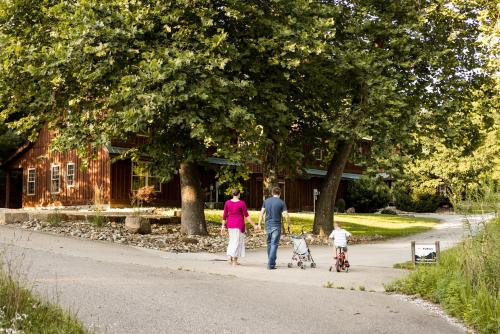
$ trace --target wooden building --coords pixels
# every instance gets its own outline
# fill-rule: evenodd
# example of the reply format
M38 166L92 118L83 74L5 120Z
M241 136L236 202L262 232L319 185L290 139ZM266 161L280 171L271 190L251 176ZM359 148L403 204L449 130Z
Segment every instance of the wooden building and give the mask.
M82 162L74 152L58 153L49 151L49 144L52 136L47 127L43 127L36 142L23 146L11 157L3 163L0 175L0 207L21 208L52 206L76 206L93 205L98 202L111 207L123 207L130 206L133 192L146 185L155 187L156 192L155 201L151 205L176 207L180 206L180 183L177 175L167 183L161 183L158 177L148 174L144 165L134 163L130 160L112 160L134 143L116 143L99 149L96 153L96 159L91 161L86 169L82 168ZM284 198L290 211L313 211L315 189L320 191L322 179L327 172L320 169L305 169L306 177L294 179L283 178L280 182ZM224 189L220 187L216 179L217 166L235 164L224 159L216 158L209 158L210 167L203 172L202 186L205 190L207 206L218 206L213 203L220 203L225 200ZM260 166L252 166L252 173L249 180L245 181L243 197L250 208L260 208L262 201L262 171ZM338 194L338 199L344 196L349 181L361 177L362 169L358 166L349 164L342 178Z

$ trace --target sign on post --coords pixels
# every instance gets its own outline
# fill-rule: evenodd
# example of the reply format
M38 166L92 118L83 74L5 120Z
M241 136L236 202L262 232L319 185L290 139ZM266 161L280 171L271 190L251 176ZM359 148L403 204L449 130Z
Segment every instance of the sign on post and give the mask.
M440 249L440 245L438 240L434 243L417 243L413 240L411 243L412 260L413 264L426 263L436 263L439 259Z
M318 190L319 189L314 188L313 191L313 211L315 214L315 204L318 197L320 193Z

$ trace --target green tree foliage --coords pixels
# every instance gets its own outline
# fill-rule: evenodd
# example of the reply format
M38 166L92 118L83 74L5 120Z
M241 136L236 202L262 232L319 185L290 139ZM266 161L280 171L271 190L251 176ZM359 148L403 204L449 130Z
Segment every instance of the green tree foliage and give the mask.
M418 181L399 180L394 184L393 191L394 202L397 208L404 211L417 212L435 212L444 200L443 196L439 194L437 187L418 183Z
M401 153L401 159L420 153L425 138L436 139L447 148L465 138L463 145L470 151L482 140L481 127L493 119L484 113L490 106L476 107L477 113L468 113L480 96L488 97L493 86L487 73L477 70L487 63L492 72L495 67L480 57L488 55L489 39L478 42L478 35L492 36L491 30L480 30L491 17L482 9L492 7L484 1L447 0L383 2L371 0L294 1L180 0L170 2L135 0L92 1L0 0L0 117L34 138L38 127L46 122L59 133L52 147L59 150L75 149L82 156L87 157L112 139L125 139L137 134L146 135L145 144L124 154L136 160L144 153L150 156L157 173L167 178L177 171L181 174L184 230L188 233L205 233L199 166L206 163L207 152L241 162L263 161L265 188L276 184L278 171L287 165L293 173L303 164L302 144L308 143L328 149L328 174L320 196L315 232L328 232L332 225L333 203L341 174L349 155L361 138L372 137L373 166L390 167L399 159L391 159L396 149Z
M327 177L320 196L314 230L319 233L326 233L332 228L333 204L338 183L333 181L340 178L345 160L335 159L335 155L344 154L342 148L350 150L363 138L371 138L372 154L370 159L365 158L366 166L381 167L392 172L404 166L409 158L420 155L422 151L421 136L428 136L448 147L464 147L469 150L473 149L482 141L481 130L491 125L491 116L484 107L471 112L482 96L488 96L483 86L490 80L488 74L481 70L484 64L480 57L488 52L485 47L477 43L481 31L480 14L481 4L458 1L441 0L420 2L334 1L336 9L334 16L337 28L331 43L331 57L323 60L323 66L331 70L319 72L314 78L321 104L325 102L323 110L316 115L319 120L320 136L331 153ZM339 147L339 139L347 144ZM328 91L319 88L331 85Z
M346 198L348 206L355 208L356 212L365 213L369 213L374 212L378 209L383 208L388 205L391 199L391 191L389 187L382 178L372 178L366 176L352 182L349 186Z
M53 149L62 150L74 149L83 157L91 157L96 148L109 143L111 139L126 139L137 134L145 135L147 139L143 146L129 150L125 155L136 160L145 153L152 159L152 168L166 179L178 170L181 175L183 211L182 220L189 233L203 233L203 203L200 186L199 165L205 164L208 152L241 162L254 161L262 157L258 150L264 148L264 160L272 160L266 171L277 171L276 158L298 151L289 147L279 153L280 142L298 143L287 138L298 118L297 113L304 109L303 100L298 93L304 86L302 81L304 65L312 56L321 52L324 45L324 31L332 29L332 18L317 15L320 5L306 0L294 1L222 1L180 0L171 2L118 0L108 1L17 1L0 2L0 45L2 50L0 80L0 110L3 118L16 119L14 126L21 131L31 133L34 140L38 126L46 122L59 133L52 144Z
M412 192L434 192L439 187L445 189L449 195L461 198L468 192L480 190L485 184L492 184L497 192L500 185L500 77L498 73L500 53L500 41L498 37L500 33L498 5L492 1L451 1L451 5L475 8L474 20L478 33L470 36L470 43L477 48L476 54L481 66L476 70L483 78L470 88L466 97L459 100L463 104L452 103L449 108L455 108L455 119L447 123L443 127L451 136L442 136L438 133L427 132L415 133L415 140L418 144L419 154L408 156L404 166L406 182ZM452 11L464 19L472 19L461 12ZM463 121L457 121L463 117Z

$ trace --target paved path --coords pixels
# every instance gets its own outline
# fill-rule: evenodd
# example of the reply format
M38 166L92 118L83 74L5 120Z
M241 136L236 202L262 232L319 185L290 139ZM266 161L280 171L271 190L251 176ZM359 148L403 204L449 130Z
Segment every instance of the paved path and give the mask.
M349 247L349 256L352 267L349 273L332 273L327 270L332 264L333 248L324 246L311 246L311 252L317 264L317 268L302 270L296 267L291 269L286 268L292 253L292 248L280 247L278 257L278 266L284 270L272 271L262 270L266 267L267 254L265 249L248 251L245 258L240 262L244 265L235 269L224 262L226 258L225 254L193 253L181 253L177 254L151 250L144 251L163 257L173 268L181 268L193 271L233 275L243 278L266 281L283 282L312 286L323 286L327 281L331 281L337 286L341 286L346 289L363 287L367 290L384 291L384 284L405 275L406 271L392 268L394 264L408 261L412 258L410 245L412 240L423 243L433 243L439 239L442 249L450 248L464 237L464 224L463 217L458 215L422 214L420 216L437 218L443 221L434 230L408 237L392 239L388 241L369 244L354 245ZM473 216L471 220L473 230L477 229L477 222L485 219L480 216Z
M382 290L381 284L405 273L391 268L393 263L408 260L408 238L393 240L389 242L351 247L352 272L348 274L329 273L330 249L323 247L312 248L318 264L318 269L299 270L285 268L289 250L280 249L280 270L266 271L263 251L249 252L243 266L234 268L221 261L225 257L220 254L174 254L152 251L103 242L99 242L26 231L0 225L0 247L8 261L19 267L33 283L36 291L75 311L87 326L109 333L375 333L463 333L462 329L415 305L403 301L398 297L376 292L347 291L352 286L364 285L368 289ZM459 240L462 232L460 218L451 216L437 229L414 238L419 241L440 239L445 247ZM342 285L347 290L321 288L328 279L337 286Z

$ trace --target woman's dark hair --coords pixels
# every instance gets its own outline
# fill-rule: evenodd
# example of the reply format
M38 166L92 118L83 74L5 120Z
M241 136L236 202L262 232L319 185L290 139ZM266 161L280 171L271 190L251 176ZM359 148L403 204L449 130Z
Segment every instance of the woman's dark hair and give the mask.
M240 190L235 188L235 189L232 190L232 195L234 196L238 196L240 194Z

